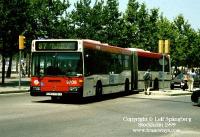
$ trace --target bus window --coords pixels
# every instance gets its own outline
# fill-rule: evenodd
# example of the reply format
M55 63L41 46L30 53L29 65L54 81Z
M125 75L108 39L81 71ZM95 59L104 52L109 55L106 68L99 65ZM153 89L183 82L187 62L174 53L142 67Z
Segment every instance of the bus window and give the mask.
M147 69L151 69L151 71L162 71L162 65L159 64L159 59L161 58L150 58L140 57L139 55L138 60L138 70L141 71L146 71ZM166 59L167 63L166 64L168 65L165 65L165 72L169 72L169 60Z

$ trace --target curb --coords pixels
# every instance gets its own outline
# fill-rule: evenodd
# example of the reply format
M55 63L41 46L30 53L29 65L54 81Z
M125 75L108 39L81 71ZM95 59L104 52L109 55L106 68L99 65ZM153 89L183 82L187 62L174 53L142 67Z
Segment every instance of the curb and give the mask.
M17 88L13 88L9 89L10 88L6 89L7 88L1 89L0 94L9 94L18 93L22 93L29 92L30 91L29 87L22 87L21 89Z
M170 94L167 96L176 96L187 95L191 95L193 93L184 93L178 94L180 93L173 93L175 94Z
M187 95L191 95L192 93L193 92L181 91L151 91L151 95L155 95L168 96L176 96ZM140 92L140 94L144 94L144 92Z
M154 95L158 95L171 96L178 96L185 95L189 95L193 94L188 92L186 93L151 93Z
M21 90L19 91L0 91L0 94L8 94L19 93L23 93L27 92L28 94L29 90Z

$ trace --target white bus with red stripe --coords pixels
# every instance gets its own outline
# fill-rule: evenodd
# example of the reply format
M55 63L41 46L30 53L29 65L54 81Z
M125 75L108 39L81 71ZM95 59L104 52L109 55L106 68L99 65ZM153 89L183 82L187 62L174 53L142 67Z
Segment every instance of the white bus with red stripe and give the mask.
M101 43L97 41L90 40L58 39L48 39L46 40L33 40L32 45L32 61L31 74L32 72L31 81L30 94L33 96L52 96L52 98L55 96L65 96L74 94L83 97L96 96L100 96L104 94L107 94L126 91L127 93L133 89L133 82L131 78L132 71L133 57L132 51L122 48Z
M31 96L50 96L53 98L60 96L77 95L81 97L98 96L111 93L137 91L135 90L143 89L144 85L143 84L142 75L147 68L150 68L155 75L153 75L153 79L155 88L159 88L160 84L160 72L161 64L159 67L159 59L163 57L161 54L149 52L137 49L127 49L102 43L98 41L91 40L67 39L46 39L44 40L33 40L31 49L32 55L31 77L30 92ZM166 73L166 74L170 74L170 71ZM170 70L166 68L165 70Z

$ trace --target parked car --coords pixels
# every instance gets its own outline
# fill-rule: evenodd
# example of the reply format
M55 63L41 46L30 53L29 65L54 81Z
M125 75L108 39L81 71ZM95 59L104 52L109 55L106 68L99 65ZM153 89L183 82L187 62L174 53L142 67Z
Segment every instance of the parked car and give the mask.
M194 78L194 87L196 88L200 88L200 75L197 74Z
M180 88L184 90L187 89L188 89L187 81L186 77L187 76L182 73L178 74L171 82L170 85L170 89Z

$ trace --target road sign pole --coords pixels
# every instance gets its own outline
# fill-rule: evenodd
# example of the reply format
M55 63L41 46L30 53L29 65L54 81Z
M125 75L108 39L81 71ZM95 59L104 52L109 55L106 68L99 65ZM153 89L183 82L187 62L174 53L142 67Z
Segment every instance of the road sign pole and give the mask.
M162 89L164 92L164 84L165 76L164 78L165 74L164 76L165 68L165 59L164 54L163 52L163 57L162 70L163 71L162 74Z
M21 35L19 35L19 69L20 67L19 74L19 89L21 89L21 80L22 70L22 66L21 57L22 51L25 47L24 42L25 44L25 36Z
M22 67L21 60L21 50L19 50L19 89L21 89L21 72L22 68L21 65Z

